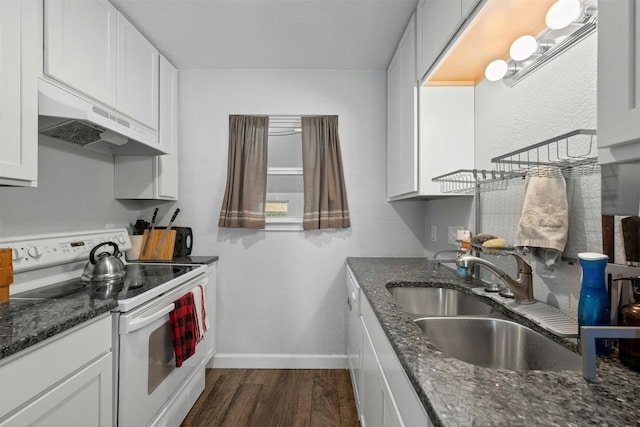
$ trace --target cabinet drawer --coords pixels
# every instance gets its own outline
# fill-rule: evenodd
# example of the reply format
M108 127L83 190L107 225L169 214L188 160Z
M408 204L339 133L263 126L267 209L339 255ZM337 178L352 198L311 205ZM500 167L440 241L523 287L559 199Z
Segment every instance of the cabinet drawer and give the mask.
M110 351L112 342L112 333L111 318L108 314L85 326L83 325L73 328L67 332L45 341L32 350L28 349L13 356L0 366L0 417L1 417L58 383L73 373L102 355Z

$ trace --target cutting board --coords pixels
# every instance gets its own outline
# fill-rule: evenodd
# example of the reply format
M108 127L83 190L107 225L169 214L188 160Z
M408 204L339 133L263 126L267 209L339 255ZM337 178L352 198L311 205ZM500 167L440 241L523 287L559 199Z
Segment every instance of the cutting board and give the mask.
M138 259L141 260L167 261L172 260L173 256L176 236L176 230L170 230L157 255L154 259L152 256L163 235L166 230L154 230L151 234L147 250L143 254L142 250L145 246L146 239L149 239L149 230L145 230L141 246L141 251Z

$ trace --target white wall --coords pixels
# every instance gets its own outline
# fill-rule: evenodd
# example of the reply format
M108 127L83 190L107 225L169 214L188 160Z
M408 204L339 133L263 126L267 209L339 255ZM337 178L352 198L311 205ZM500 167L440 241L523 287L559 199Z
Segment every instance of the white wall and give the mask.
M345 339L345 258L351 256L424 256L424 211L422 202L402 202L390 204L385 201L386 76L384 71L240 70L182 70L180 76L180 202L182 223L194 228L194 254L214 254L220 256L218 274L217 349L216 366L330 366L333 362L344 367ZM352 227L348 230L313 232L268 232L218 228L217 224L226 178L229 114L337 114ZM340 355L335 362L331 355Z
M119 201L114 199L114 169L112 156L97 153L65 143L54 141L41 135L38 154L38 188L10 187L0 187L0 237L4 237L106 228L106 226L127 227L137 219L141 202L129 201Z
M489 159L579 128L596 129L596 71L597 37L593 35L511 88L500 82L483 81L475 87L475 167L479 169L496 169ZM600 193L600 175L590 175L583 177L567 180L570 215L569 240L564 254L575 257L578 252L586 251L601 252ZM523 201L523 182L517 179L509 181L509 187L503 191L481 193L481 224L479 232L489 233L506 238L509 243L514 241ZM564 262L552 272L546 271L539 263L531 261L534 268L534 294L536 298L558 307L571 316L575 316L580 288L580 267ZM433 223L442 223L447 217L452 205L441 201L428 201L427 206L427 227ZM513 261L493 258L504 266L514 266ZM427 252L433 251L432 244L427 240ZM469 228L474 229L473 218L470 214Z

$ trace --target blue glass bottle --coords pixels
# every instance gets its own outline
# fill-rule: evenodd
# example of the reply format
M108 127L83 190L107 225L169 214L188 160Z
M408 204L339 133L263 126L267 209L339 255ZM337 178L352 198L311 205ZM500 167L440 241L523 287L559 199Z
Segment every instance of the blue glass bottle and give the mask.
M578 256L582 270L580 298L578 308L578 326L606 326L610 325L610 301L606 286L605 271L608 261L607 255L596 253L579 253ZM596 354L608 354L611 350L611 344L609 339L596 339Z

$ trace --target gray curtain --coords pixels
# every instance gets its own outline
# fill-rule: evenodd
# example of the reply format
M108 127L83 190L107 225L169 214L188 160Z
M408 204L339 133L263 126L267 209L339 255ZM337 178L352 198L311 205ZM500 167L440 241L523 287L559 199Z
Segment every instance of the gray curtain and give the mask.
M350 223L338 133L338 116L316 116L314 117L302 117L302 136L304 203L303 226L305 230L336 228L350 228Z
M265 210L267 167L267 146L269 122L268 116L249 116L231 115L229 119L229 139L227 181L218 225L222 227L260 229L265 229Z

